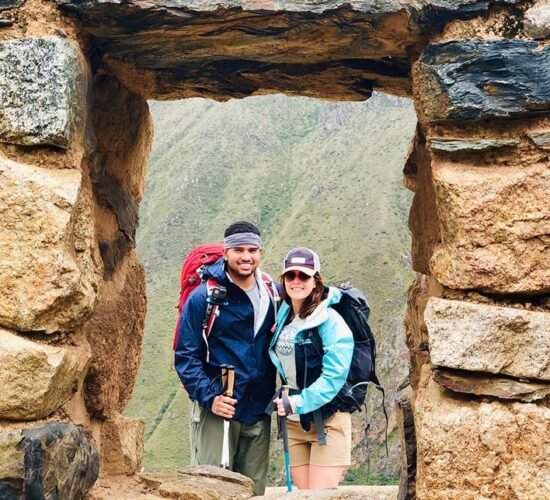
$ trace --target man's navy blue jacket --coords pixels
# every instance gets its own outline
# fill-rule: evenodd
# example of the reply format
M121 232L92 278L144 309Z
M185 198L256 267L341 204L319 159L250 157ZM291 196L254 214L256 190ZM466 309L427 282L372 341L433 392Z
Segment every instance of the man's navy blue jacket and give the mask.
M205 317L207 304L207 290L206 283L202 283L189 297L184 306L179 326L177 344L175 354L175 366L178 374L191 399L198 402L202 407L211 408L214 397L223 392L220 376L222 363L235 366L235 380L234 397L237 401L234 419L242 423L251 424L255 423L265 416L264 411L275 391L276 371L269 357L268 350L272 335L272 330L275 320L274 304L271 300L268 313L260 330L254 336L254 312L252 303L245 292L229 280L225 272L224 259L220 259L205 270L203 278L213 278L227 289L227 295L208 338L209 353L209 363L206 362L206 346L202 334L202 325Z

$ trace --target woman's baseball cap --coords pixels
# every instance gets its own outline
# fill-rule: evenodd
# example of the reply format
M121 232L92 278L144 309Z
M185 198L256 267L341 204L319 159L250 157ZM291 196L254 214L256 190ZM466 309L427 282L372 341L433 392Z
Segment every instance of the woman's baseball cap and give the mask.
M284 269L283 274L288 271L294 270L303 272L309 276L312 276L319 272L321 268L319 256L313 250L303 247L298 247L289 251L284 260L283 265Z

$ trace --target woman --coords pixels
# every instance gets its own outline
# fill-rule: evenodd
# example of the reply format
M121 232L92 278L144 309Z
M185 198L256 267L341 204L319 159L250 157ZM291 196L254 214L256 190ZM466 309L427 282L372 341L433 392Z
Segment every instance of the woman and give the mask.
M278 415L288 415L288 427L291 473L294 484L300 489L336 488L351 461L351 417L349 413L338 411L338 394L344 385L348 373L354 346L352 333L340 315L329 306L339 301L341 294L337 288L324 286L320 273L320 263L318 255L310 249L300 247L290 251L285 258L282 279L282 302L277 318L277 326L270 347L270 356L284 383L290 387L289 405L284 405L281 398L275 399ZM327 445L321 444L324 437Z

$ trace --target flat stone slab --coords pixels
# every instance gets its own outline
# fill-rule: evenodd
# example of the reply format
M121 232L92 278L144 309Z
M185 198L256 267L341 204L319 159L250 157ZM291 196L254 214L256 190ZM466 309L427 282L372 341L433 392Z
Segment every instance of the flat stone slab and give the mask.
M421 113L428 122L455 122L518 118L533 116L550 111L550 47L538 42L522 40L497 40L491 41L473 40L439 43L428 46L414 67L413 76L416 86L415 95Z
M260 497L252 497L257 500L262 499L267 499L274 500L283 498L291 500L295 499L306 500L326 499L337 500L396 500L398 496L398 486L374 486L359 485L355 486L340 486L336 489L314 490L294 490L289 494L286 487L275 487L267 488L264 496Z
M0 262L0 325L19 331L43 331L47 333L74 328L88 315L95 301L96 295L93 284L97 279L92 259L94 241L92 209L82 188L82 173L72 169L53 170L20 163L0 158L0 240L2 244L2 258ZM75 237L74 219L78 213L81 235Z
M49 499L78 500L82 499L97 479L99 472L99 454L80 428L69 423L50 423L37 427L0 426L0 499Z
M430 140L430 146L433 151L445 153L454 153L483 152L503 148L508 148L517 146L519 144L519 140L489 139L469 140L435 139L436 138Z
M527 135L533 142L536 146L544 150L550 150L550 131L545 131L541 132L528 132Z
M434 371L434 380L442 386L454 392L485 397L493 397L505 400L515 400L527 402L533 402L545 400L550 400L550 383L524 382L515 379L461 371L456 371L439 368Z
M538 379L550 381L550 312L536 312L508 307L493 306L432 297L428 302L424 315L425 322L428 330L431 362L435 365L463 370L505 374L520 378Z
M78 123L85 111L82 100L86 94L85 86L86 79L77 47L63 37L45 37L16 39L0 42L0 128L0 141L23 145L51 145L68 149Z
M457 396L438 385L431 377L431 370L429 366L423 369L422 381L415 399L415 427L417 439L417 477L416 492L417 498L437 498L455 500L470 498L550 498L550 407L543 403L534 403L487 401Z
M0 407L0 419L21 420L33 420L45 417L63 405L72 395L75 388L80 387L91 355L89 348L56 347L37 343L0 328Z

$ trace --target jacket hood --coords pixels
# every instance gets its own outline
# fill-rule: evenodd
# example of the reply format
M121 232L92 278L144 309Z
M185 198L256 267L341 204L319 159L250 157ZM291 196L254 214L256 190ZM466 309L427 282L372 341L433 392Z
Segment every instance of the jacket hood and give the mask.
M206 280L210 278L214 278L218 283L222 284L226 284L228 280L227 276L225 272L225 262L223 257L220 257L217 261L210 265L205 268L202 278Z
M339 302L342 295L338 288L330 286L325 288L328 290L327 298L321 301L312 314L307 317L305 326L303 327L309 329L318 326L328 318L328 307ZM284 322L290 311L290 305L285 301L283 301L277 316L277 324L285 323Z

